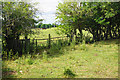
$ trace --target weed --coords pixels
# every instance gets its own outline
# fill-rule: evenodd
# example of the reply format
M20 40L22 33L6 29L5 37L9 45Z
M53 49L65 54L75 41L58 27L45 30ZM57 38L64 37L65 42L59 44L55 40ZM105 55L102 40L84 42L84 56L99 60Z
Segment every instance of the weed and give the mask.
M48 58L47 51L44 51L43 54L43 60L48 61Z
M6 51L2 51L2 56L3 54L2 59L7 59L7 52Z
M68 58L74 60L76 58L72 56L71 56Z
M12 49L11 51L10 49L8 58L9 60L12 59L13 55Z
M35 62L34 61L31 57L31 55L27 55L27 56L26 58L23 54L22 59L25 60L25 61L26 62L21 64L26 64L26 63L30 65L31 65Z
M113 47L111 46L110 44L109 48Z
M49 48L48 53L52 55L57 54L62 54L64 52L60 49L62 49L61 42L59 41L58 40L57 44L53 42L51 45L50 50Z
M74 78L76 75L69 69L65 69L64 72L65 77L70 78Z
M16 60L18 57L18 52L17 52L14 57Z
M75 42L74 40L71 44L71 46L70 46L72 51L75 50Z
M31 65L35 62L30 58L26 58L26 62L30 65Z
M94 44L94 47L96 47L96 44Z
M80 50L82 50L87 51L88 49L85 43L85 41L83 41L83 42L80 46Z

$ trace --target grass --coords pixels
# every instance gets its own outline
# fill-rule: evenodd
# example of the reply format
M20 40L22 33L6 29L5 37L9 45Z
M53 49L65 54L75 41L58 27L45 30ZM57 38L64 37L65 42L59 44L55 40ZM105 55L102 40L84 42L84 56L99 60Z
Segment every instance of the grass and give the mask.
M33 39L33 38L36 39L48 39L48 35L50 34L51 36L51 38L56 37L63 37L67 35L63 34L59 34L61 35L57 34L58 31L56 27L54 28L46 29L40 30L40 28L31 29L37 34L35 34L28 36L28 38ZM90 35L92 38L92 34L88 33L88 31L83 30L83 34L86 35ZM23 36L21 36L20 39L23 39ZM77 29L77 34L79 32ZM59 30L59 32L60 32L60 31Z
M32 61L29 54L26 59L25 56L24 56L14 61L12 60L7 60L3 61L3 78L13 78L11 77L18 78L66 78L66 75L74 75L74 78L118 78L118 43L118 39L114 40L110 40L97 42L93 44L79 44L79 45L63 47L62 50L63 54L60 54L56 52L55 54L58 54L59 56L50 57L46 57L45 54L47 55L48 54L44 53L44 57L48 59L47 60L40 57L43 55L37 55L36 54L37 58L32 58Z
M40 28L34 28L36 29L32 29L36 34L29 36L28 37L28 38L33 39L33 38L36 39L48 39L48 35L51 34L51 38L54 37L62 37L64 35L60 35L56 33L57 29L58 28L53 28L40 30ZM19 37L22 39L23 39L23 36Z
M28 38L33 39L48 39L48 38L49 33L51 38L56 37L61 37L65 39L64 35L65 36L67 35L63 34L59 34L61 35L57 34L58 30L56 27L53 28L40 30L40 28L31 29L37 34L29 35ZM41 47L42 44L46 45L47 44L47 40L37 40L39 46L40 45ZM87 35L91 37L92 37L92 34L88 33L88 31L83 30L83 34L87 36ZM20 39L24 39L24 37L22 36L20 36ZM54 39L51 40L58 40L58 38ZM79 32L77 29L77 34ZM54 42L56 41L51 41ZM59 32L60 32L60 31L59 30Z

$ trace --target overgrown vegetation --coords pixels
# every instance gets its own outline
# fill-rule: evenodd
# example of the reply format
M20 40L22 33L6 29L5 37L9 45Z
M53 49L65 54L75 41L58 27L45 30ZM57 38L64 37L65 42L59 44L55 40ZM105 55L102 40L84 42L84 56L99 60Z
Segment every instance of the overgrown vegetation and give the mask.
M31 29L35 27L35 23L37 23L43 19L41 19L37 21L33 18L37 17L35 15L37 10L34 6L28 3L21 2L17 3L13 2L4 2L2 3L3 7L2 15L3 23L2 34L3 38L2 40L3 49L2 53L3 63L2 68L3 66L3 78L87 78L85 77L94 78L117 78L118 76L118 47L119 43L117 38L119 38L120 37L119 32L119 25L120 20L118 18L120 15L119 6L120 2L115 3L109 2L103 3L99 3L79 2L81 3L73 2L67 2L59 3L56 15L59 23L60 21L60 25L56 28L52 28L44 30L40 30L40 28L33 29ZM45 38L48 40L44 41L40 41L40 42L34 39L42 39L40 38ZM51 39L51 37L60 37L61 35L61 39ZM37 25L40 27L41 23ZM43 24L44 26L43 27L47 26ZM49 38L48 36L49 33ZM68 37L63 37L66 36Z
M54 54L52 55L47 54L47 50L41 54L39 54L33 55L37 57L33 57L30 55L23 56L15 60L7 60L3 61L3 77L6 78L14 77L15 78L74 78L96 78L117 78L118 76L118 39L116 40L111 40L96 42L93 44L84 44L75 45L74 48L75 48L74 50L72 46L61 47L63 48L61 49L63 53L56 52L56 57ZM84 50L83 47L84 45L85 45Z
M19 2L2 2L2 25L3 23L2 28L2 35L3 47L3 51L6 51L8 56L9 51L12 50L13 54L16 54L18 52L19 54L23 53L20 51L21 47L21 42L19 41L20 39L20 35L22 35L26 38L24 39L27 39L27 36L32 33L34 33L31 30L31 29L37 22L34 18L33 20L33 16L35 19L37 10L33 5L29 4L31 3ZM19 48L18 46L19 44Z

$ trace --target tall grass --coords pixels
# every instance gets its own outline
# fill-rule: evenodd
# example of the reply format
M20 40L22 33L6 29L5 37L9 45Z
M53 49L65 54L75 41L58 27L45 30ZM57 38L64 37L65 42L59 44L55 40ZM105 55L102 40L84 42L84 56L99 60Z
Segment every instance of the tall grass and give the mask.
M4 64L3 69L4 78L6 77L10 78L11 76L9 75L15 75L12 77L17 78L56 78L95 78L117 78L118 76L118 44L116 44L116 40L111 41L104 41L96 42L92 44L86 44L82 43L74 46L72 48L72 44L69 46L65 46L60 49L62 53L63 54L59 54L59 52L54 51L57 53L52 52L52 50L56 50L55 45L53 49L51 48L51 52L53 53L48 53L48 52L50 49L46 49L44 53L44 50L40 56L40 54L36 54L36 58L34 58L30 55L23 56L15 60L6 60L2 63ZM14 74L6 75L5 76L6 71L8 74L11 70L15 72ZM56 56L52 55L53 54L57 54ZM85 46L83 49L82 47L85 45ZM9 68L9 70L5 70ZM51 54L51 57L50 56L49 54ZM75 50L72 49L75 48ZM94 46L95 45L97 46Z

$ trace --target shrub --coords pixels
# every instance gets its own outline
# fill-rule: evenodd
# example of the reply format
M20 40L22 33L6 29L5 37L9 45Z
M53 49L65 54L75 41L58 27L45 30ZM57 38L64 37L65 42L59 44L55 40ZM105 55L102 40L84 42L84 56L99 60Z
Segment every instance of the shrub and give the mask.
M74 78L76 75L69 69L65 69L64 72L65 77L70 78Z
M83 38L84 41L86 41L84 42L88 44L89 43L93 40L91 36L90 35L90 34L85 35L84 33Z

